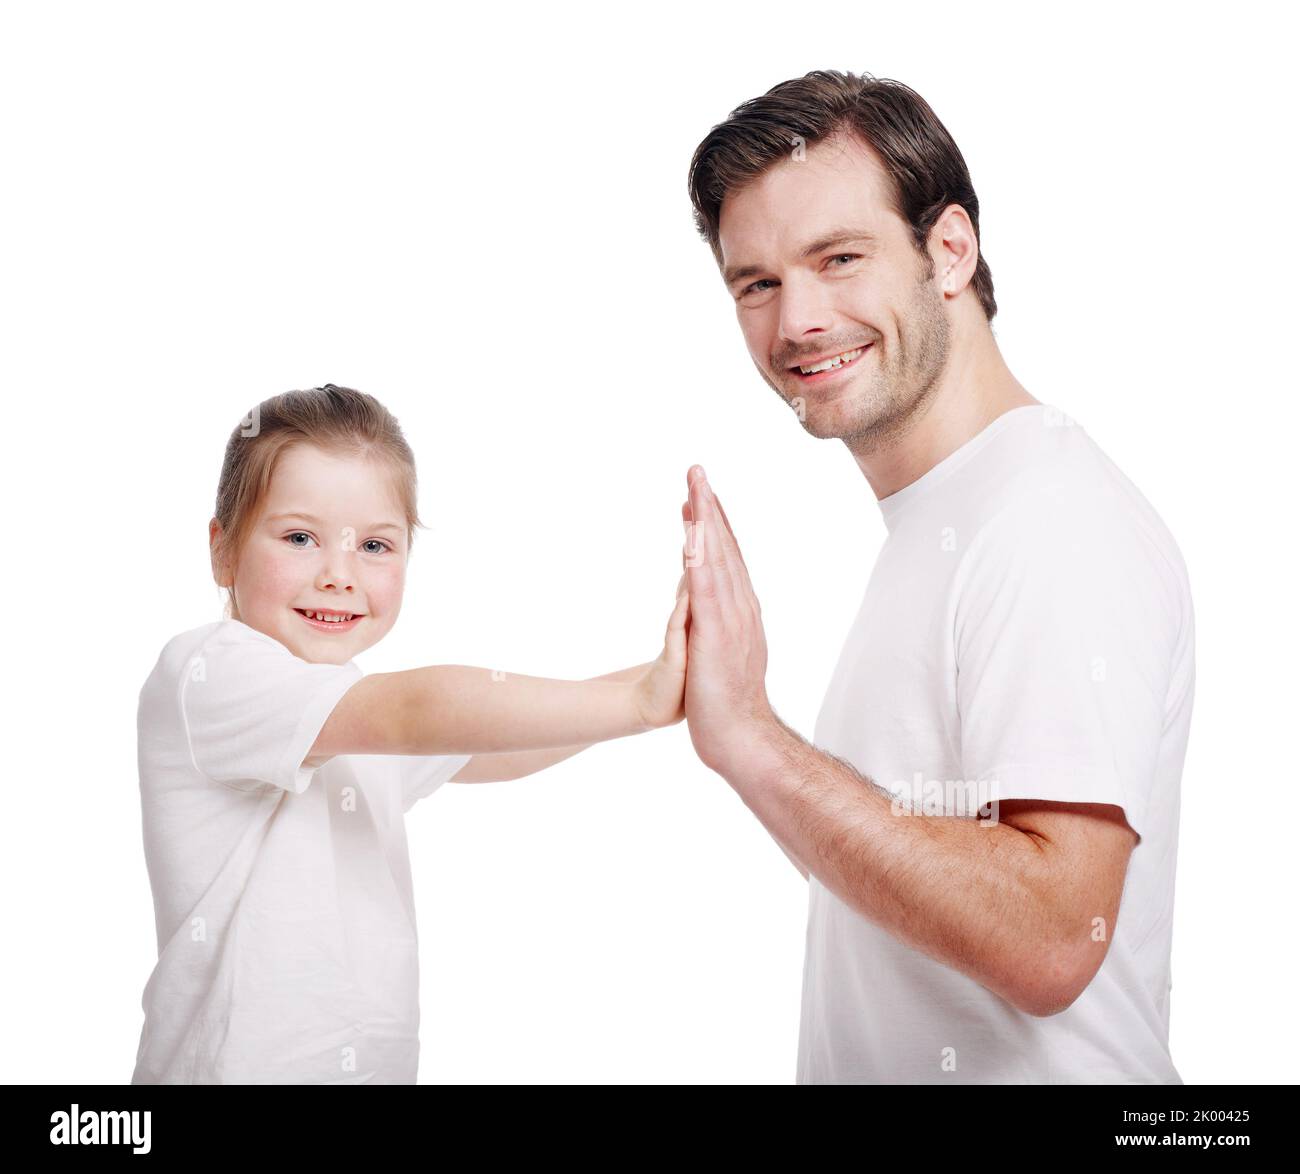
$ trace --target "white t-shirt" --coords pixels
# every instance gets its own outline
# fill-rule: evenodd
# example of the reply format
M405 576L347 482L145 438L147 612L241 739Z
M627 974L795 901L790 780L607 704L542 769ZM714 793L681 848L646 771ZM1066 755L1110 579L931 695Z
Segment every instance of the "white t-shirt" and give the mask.
M1137 835L1106 960L1073 1005L1050 1018L1030 1016L961 973L900 942L811 878L797 1079L798 1083L1182 1083L1168 1050L1171 939L1180 787L1194 693L1194 623L1186 569L1175 542L1151 506L1078 424L1047 404L1013 408L908 486L879 501L888 533L824 700L813 741L899 797L901 807L975 818L979 804L1012 797L1118 805Z
M335 704L363 674L353 661L341 666L302 661L275 639L230 619L193 629L169 640L141 692L138 713L138 751L145 855L154 899L159 958L143 994L144 1023L132 1083L315 1084L415 1083L418 1060L418 958L416 924L403 813L459 770L471 756L340 756L313 770L301 765Z

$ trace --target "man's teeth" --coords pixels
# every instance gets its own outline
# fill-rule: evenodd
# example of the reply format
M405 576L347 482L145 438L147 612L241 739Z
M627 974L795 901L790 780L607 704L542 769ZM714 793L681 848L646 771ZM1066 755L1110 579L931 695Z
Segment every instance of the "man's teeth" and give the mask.
M836 368L857 358L867 348L863 347L840 354L810 367L800 366L800 371L806 375Z
M354 617L352 613L341 615L329 615L319 612L309 612L304 612L309 618L313 618L327 622L342 622L350 620Z

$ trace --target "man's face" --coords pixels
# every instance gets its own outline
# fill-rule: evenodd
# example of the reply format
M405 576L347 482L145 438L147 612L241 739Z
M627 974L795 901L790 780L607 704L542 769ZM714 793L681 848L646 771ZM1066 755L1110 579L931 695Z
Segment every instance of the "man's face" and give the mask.
M950 324L936 279L926 277L926 260L914 249L907 224L890 206L888 177L872 151L855 136L841 135L813 144L803 160L783 160L722 203L719 234L724 275L751 358L765 381L797 412L806 430L819 438L836 437L868 451L896 430L935 389L949 354ZM805 375L800 369L842 355L840 367Z
M383 637L395 623L400 609L407 558L407 532L402 509L393 490L392 471L372 461L329 453L311 444L297 444L281 454L257 519L239 555L232 582L241 622L277 640L300 658L315 663L344 664ZM323 621L306 613L352 614L354 618L345 622ZM232 585L229 570L215 567L219 585Z

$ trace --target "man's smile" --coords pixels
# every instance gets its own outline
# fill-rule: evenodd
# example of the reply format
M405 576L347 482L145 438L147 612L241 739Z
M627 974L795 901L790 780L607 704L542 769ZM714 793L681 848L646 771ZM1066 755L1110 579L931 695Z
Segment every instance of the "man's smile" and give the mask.
M853 368L863 355L867 353L874 344L869 343L857 348L823 357L806 360L802 363L790 367L789 371L803 384L818 384L834 380L843 372Z

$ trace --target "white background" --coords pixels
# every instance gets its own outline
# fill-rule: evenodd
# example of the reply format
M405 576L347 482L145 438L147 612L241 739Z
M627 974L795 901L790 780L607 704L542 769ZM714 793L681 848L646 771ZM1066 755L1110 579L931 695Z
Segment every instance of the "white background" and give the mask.
M982 238L1000 302L994 333L1013 372L1034 395L1075 417L1149 498L1176 536L1190 570L1198 627L1198 686L1184 783L1173 964L1171 1053L1186 1082L1295 1079L1295 622L1294 113L1290 44L1270 6L900 6L697 5L615 14L605 7L282 4L8 5L0 32L5 440L7 679L3 826L5 1081L128 1081L155 944L135 769L136 694L168 637L221 616L207 561L206 533L225 439L254 401L333 381L374 393L398 415L420 463L422 517L399 626L357 662L368 672L449 661L576 679L655 657L680 573L685 470L703 462L733 521L764 609L770 652L768 691L781 717L810 737L823 692L885 532L872 493L841 443L811 439L754 370L710 255L691 225L685 170L696 143L737 104L811 68L849 69L904 80L926 97L962 147L981 201ZM792 1082L797 1038L807 886L727 784L698 763L685 726L600 745L544 774L509 783L444 788L407 817L422 945L422 1082Z

